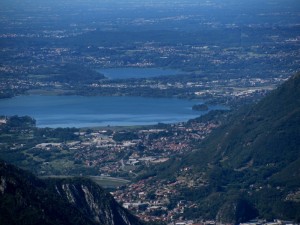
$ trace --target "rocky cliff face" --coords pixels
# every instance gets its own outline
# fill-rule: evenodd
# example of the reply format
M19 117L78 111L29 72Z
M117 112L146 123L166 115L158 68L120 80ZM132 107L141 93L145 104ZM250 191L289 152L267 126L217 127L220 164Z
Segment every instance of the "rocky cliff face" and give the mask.
M123 225L129 225L142 224L137 218L133 216L116 202L112 196L96 184L91 181L87 179L77 178L72 179L64 179L54 180L50 181L52 187L54 191L65 200L77 208L86 216L90 218L95 222L100 224Z
M118 204L110 194L96 184L89 180L81 178L41 180L29 173L6 163L0 161L0 225L10 225L18 224L29 225L41 224L82 225L94 225L98 224L105 225L140 225L143 223L132 215Z

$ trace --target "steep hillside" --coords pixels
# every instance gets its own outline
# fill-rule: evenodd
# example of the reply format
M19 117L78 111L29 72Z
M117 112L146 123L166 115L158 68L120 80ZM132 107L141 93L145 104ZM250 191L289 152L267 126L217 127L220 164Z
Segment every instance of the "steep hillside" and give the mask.
M81 213L96 222L100 224L130 225L137 225L142 223L137 220L137 218L130 214L116 202L112 196L103 189L90 180L86 179L75 178L73 179L57 179L49 180L48 182L54 192L56 191L59 195L64 201L68 202L80 210Z
M236 115L228 125L217 135L212 138L218 141L217 149L214 153L213 159L223 161L222 165L240 169L248 165L257 166L264 166L267 164L274 163L276 168L281 166L277 164L287 165L296 159L300 156L300 122L300 74L297 74L248 111L243 111ZM208 147L211 144L207 143Z
M171 175L173 180L184 176L198 184L193 187L184 189L184 193L181 197L197 202L198 208L184 212L187 217L199 217L214 219L224 222L238 223L258 216L269 219L279 218L300 221L300 213L300 74L296 74L276 90L271 93L256 105L240 110L229 117L226 124L213 132L204 143L198 146L198 150L181 159L174 159L159 168L158 179L168 179ZM197 196L192 199L188 196Z
M142 224L139 220L130 214L116 203L111 195L95 184L91 181L86 179L68 179L60 180L58 179L45 181L38 179L32 174L0 161L0 224L7 224L11 225L16 224L62 224L79 224L93 225L100 224L106 225L111 224L129 225Z

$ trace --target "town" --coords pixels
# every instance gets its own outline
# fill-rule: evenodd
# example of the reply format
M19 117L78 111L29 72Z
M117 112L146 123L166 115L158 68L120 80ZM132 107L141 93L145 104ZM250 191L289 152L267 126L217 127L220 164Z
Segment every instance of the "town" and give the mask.
M271 182L269 178L282 168L272 162L259 164L250 171L245 170L254 164L253 157L244 158L242 166L225 165L227 161L233 165L235 160L226 155L201 164L199 158L207 156L201 155L194 159L192 154L202 149L212 135L223 127L238 110L260 100L299 71L300 53L299 10L291 4L263 1L237 6L232 0L225 4L221 1L160 1L102 1L99 5L89 1L47 1L43 3L36 1L20 2L12 8L8 2L1 3L0 34L0 99L11 98L22 95L130 96L200 100L208 110L206 114L181 123L128 126L79 127L39 127L36 120L27 115L0 115L0 159L29 171L41 178L88 177L108 190L119 204L142 220L156 224L181 225L217 225L221 214L241 203L251 216L251 206L247 198L261 206L259 210L273 220L258 218L240 225L291 225L294 221L274 220L278 216L268 211L270 205L280 203L277 211L289 216L288 210L299 203L300 190L293 179L289 185L281 176L281 183ZM173 70L177 73L137 78L132 77L113 79L99 71L103 69L129 69L127 68ZM265 126L251 136L244 142L232 138L235 142L248 147L269 127ZM220 153L219 138L207 151ZM293 122L288 123L279 127L278 138L285 135L285 126L294 126ZM249 130L255 130L255 122L264 121L264 114L249 121L254 124ZM210 106L221 106L222 110L213 110ZM285 186L293 187L292 191L285 190ZM267 150L278 146L267 145ZM194 105L201 112L201 106ZM271 200L265 206L265 199Z
M14 154L15 163L22 165L33 165L32 171L36 171L38 176L69 175L76 176L119 177L132 180L142 175L145 170L151 166L160 164L173 157L179 157L187 152L193 151L193 145L198 144L214 129L220 125L226 111L210 112L215 115L209 120L196 119L184 123L172 124L160 124L156 126L137 128L113 128L75 129L66 129L34 128L34 121L28 118L23 119L24 126L13 127L13 121L23 120L16 117L11 117L2 118L0 122L1 136L1 158L6 158ZM136 212L142 219L149 220L164 218L166 222L178 218L189 202L181 201L179 205L170 210L166 208L169 203L168 197L176 195L178 185L186 185L190 181L183 180L165 184L161 183L154 189L152 185L148 187L143 180L136 183L129 184L125 191L124 186L127 182L123 183L120 189L114 189L113 194L118 201L125 207ZM59 142L53 137L54 133L61 136L69 136L69 139ZM187 185L200 185L193 182ZM10 142L4 140L11 136ZM22 155L19 159L18 154Z
M192 174L192 167L184 167L166 179L156 179L151 170L158 167L168 160L173 160L195 150L208 135L222 124L230 111L212 111L206 115L186 122L174 124L159 124L154 126L132 127L109 127L81 129L73 128L35 128L35 121L28 117L3 117L0 121L1 158L9 160L21 166L29 168L41 177L89 176L101 185L109 188L117 201L144 221L158 221L170 224L216 224L216 221L196 221L185 219L188 212L197 209L198 205L190 199L181 196L187 189L194 190L205 188L209 182L204 174ZM261 187L251 187L252 191L259 191Z

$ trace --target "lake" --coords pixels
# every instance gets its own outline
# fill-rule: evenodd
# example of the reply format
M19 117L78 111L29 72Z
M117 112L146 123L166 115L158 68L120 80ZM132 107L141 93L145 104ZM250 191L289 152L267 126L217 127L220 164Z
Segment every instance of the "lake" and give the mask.
M135 68L129 67L127 68L111 68L97 69L96 71L102 74L108 78L111 79L118 79L139 78L146 78L162 76L173 75L186 74L186 72L183 72L179 70L171 69L151 68Z
M81 127L112 126L150 125L161 123L172 123L183 122L209 112L200 112L191 110L193 105L203 103L200 101L194 101L170 98L155 98L133 97L110 97L94 96L90 97L78 96L48 96L30 95L28 96L20 96L8 99L0 99L0 115L10 116L15 115L21 116L28 115L36 119L38 127L50 127L54 128L61 127ZM217 109L225 109L221 106L210 106L208 110Z

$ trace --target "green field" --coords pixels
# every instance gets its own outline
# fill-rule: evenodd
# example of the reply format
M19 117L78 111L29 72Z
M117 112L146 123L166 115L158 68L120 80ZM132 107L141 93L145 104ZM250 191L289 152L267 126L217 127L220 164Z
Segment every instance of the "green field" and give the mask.
M87 178L89 178L92 180L100 186L106 188L116 188L120 186L124 185L130 182L130 181L125 179L112 177L104 176L87 176ZM51 178L71 178L75 176L66 176L60 175L62 176L58 176L52 175L54 176L41 176L40 178L44 179Z

